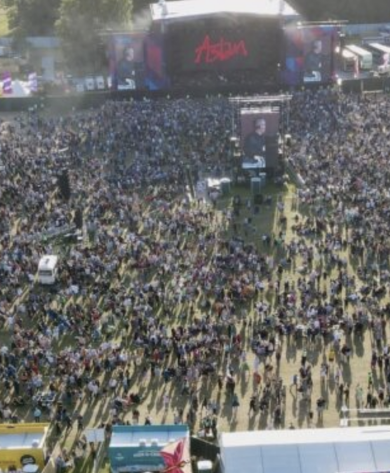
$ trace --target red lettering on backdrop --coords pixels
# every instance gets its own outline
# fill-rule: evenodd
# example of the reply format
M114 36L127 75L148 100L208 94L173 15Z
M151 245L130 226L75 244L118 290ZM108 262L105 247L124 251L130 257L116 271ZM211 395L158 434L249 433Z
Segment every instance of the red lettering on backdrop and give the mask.
M222 37L219 42L211 43L209 35L206 35L202 44L195 49L195 58L194 63L197 64L203 63L224 62L238 55L247 56L248 54L244 40L241 40L235 43L226 40Z

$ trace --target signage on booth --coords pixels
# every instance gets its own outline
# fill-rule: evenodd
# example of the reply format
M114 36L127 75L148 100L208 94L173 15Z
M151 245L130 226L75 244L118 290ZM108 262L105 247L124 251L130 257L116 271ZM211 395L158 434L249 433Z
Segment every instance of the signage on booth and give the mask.
M36 462L35 458L31 455L23 455L20 459L20 461L22 465L23 466L31 464L35 464Z

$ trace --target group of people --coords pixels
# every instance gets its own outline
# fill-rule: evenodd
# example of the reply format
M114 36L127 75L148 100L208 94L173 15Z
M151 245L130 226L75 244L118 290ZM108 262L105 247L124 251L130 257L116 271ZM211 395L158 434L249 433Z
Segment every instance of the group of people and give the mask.
M346 96L336 91L297 92L289 108L292 142L286 149L286 160L301 184L293 196L294 212L287 213L282 199L276 208L278 222L274 233L247 232L249 214L258 210L252 205L233 207L212 205L205 194L191 195L193 185L207 175L222 176L237 170L231 151L232 104L226 99L108 102L99 109L52 118L30 113L1 124L0 219L0 351L1 415L4 422L17 422L23 418L54 421L59 434L83 424L83 416L99 407L99 418L111 423L185 422L212 433L223 419L238 423L245 413L251 423L260 412L259 426L282 426L290 415L288 395L298 396L310 423L316 406L320 423L331 396L326 386L337 383L338 408L350 403L349 386L354 384L354 372L348 374L348 362L369 335L372 339L372 359L366 364L372 380L364 388L371 400L380 395L382 406L387 406L390 383L390 354L386 341L389 244L387 240L389 205L387 153L389 98ZM40 257L50 254L61 255L56 285L44 287L37 284L35 276ZM58 236L73 226L75 215L80 208L83 215L82 239L69 245ZM302 349L301 362L290 390L286 390L291 350ZM68 201L61 193L56 178L67 167L72 195ZM315 370L321 370L321 396L314 400ZM326 354L320 369L317 353Z

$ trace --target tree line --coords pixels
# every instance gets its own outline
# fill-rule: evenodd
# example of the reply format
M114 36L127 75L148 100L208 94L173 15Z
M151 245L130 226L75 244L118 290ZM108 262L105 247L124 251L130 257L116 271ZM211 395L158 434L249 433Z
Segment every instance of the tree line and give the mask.
M6 10L10 34L14 39L16 44L22 44L24 39L28 36L46 36L59 35L61 39L65 57L68 65L72 70L82 73L98 70L106 59L103 52L104 33L114 30L127 30L131 27L132 21L141 12L148 9L151 0L0 0L0 5ZM389 0L290 0L290 4L308 21L345 20L354 23L380 23L390 21L390 11Z
M103 45L104 41L102 34L111 30L126 30L130 29L133 10L132 0L0 0L0 5L6 11L10 33L18 49L22 50L25 43L25 38L31 36L59 36L67 64L71 70L81 74L99 72L106 61L104 54L105 49Z

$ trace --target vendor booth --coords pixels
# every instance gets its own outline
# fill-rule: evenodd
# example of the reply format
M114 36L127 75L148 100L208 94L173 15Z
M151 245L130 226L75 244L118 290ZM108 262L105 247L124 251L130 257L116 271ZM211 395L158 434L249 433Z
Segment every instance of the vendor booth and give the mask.
M220 437L221 459L221 469L223 473L235 473L239 472L252 473L325 473L365 472L376 473L390 471L390 426L374 426L376 427L352 428L309 429L261 431L253 432L222 433Z
M160 471L171 469L178 473L190 473L191 469L189 445L189 431L187 426L183 425L147 425L143 426L114 426L109 448L109 458L112 472L117 473L155 471Z
M42 423L23 423L19 424L4 424L0 425L0 466L1 470L6 471L13 469L38 472L43 470L46 453L46 440L48 429L48 424Z

